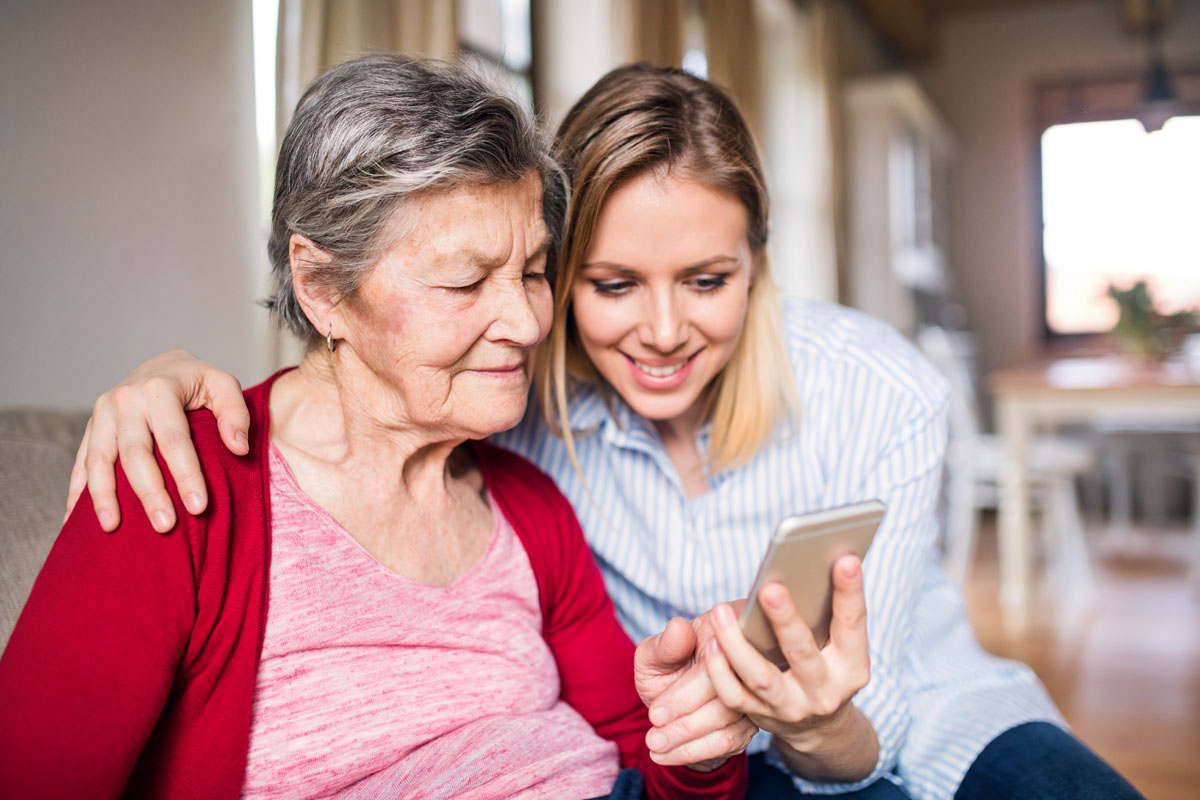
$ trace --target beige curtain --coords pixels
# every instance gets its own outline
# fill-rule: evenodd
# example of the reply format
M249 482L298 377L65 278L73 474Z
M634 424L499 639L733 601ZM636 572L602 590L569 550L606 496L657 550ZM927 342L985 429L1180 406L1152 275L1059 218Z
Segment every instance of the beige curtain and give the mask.
M830 166L827 176L828 220L832 230L833 267L836 273L835 287L837 292L836 300L845 301L848 296L847 282L846 165L844 142L845 128L842 99L843 90L838 62L838 39L836 26L834 0L819 0L808 7L810 34L808 40L810 51L809 68L814 84L819 87L820 101L825 111L825 159Z
M448 59L455 58L458 48L454 0L281 0L277 47L277 130L281 135L305 86L325 69L350 58L373 52L396 52L414 56Z
M684 23L686 0L635 0L632 5L631 21L633 45L633 58L637 61L644 60L658 66L680 66L682 62Z
M745 0L705 0L703 7L707 46L708 78L732 91L752 130L761 142L762 126L761 100L763 79L759 55L758 28L754 2Z

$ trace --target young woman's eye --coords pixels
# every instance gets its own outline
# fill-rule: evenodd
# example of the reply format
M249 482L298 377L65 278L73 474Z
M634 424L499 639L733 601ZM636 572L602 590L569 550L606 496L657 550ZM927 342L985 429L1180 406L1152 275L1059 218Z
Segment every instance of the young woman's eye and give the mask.
M601 295L610 296L619 296L628 292L633 286L633 282L628 280L620 279L612 280L595 280L591 281L596 292Z
M722 275L707 275L703 276L698 276L692 279L691 284L694 289L703 292L710 292L727 285L726 277Z

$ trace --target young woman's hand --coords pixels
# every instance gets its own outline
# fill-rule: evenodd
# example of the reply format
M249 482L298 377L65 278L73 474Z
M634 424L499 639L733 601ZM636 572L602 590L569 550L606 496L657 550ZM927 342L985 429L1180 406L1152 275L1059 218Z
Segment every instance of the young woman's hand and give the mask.
M784 585L770 582L757 597L771 623L789 666L784 672L766 659L744 638L733 609L724 604L712 609L715 639L707 644L704 663L718 695L728 708L746 714L756 725L774 734L777 749L795 773L810 780L844 782L859 780L870 774L878 758L879 745L872 725L851 702L855 693L868 683L870 675L865 601L860 560L855 556L842 556L832 567L833 588L832 615L829 639L824 648L817 648L812 631L799 615Z
M232 376L196 359L190 352L177 350L157 355L134 370L120 385L102 395L96 402L72 469L66 510L68 516L86 485L102 529L112 532L120 523L120 509L116 499L114 465L118 457L155 530L165 533L175 525L175 513L152 449L156 441L185 505L193 515L202 512L207 504L206 488L184 411L207 407L215 413L222 438L228 448L238 455L248 452L249 413L245 405L240 384Z
M673 618L662 632L643 640L635 652L635 684L644 703L649 706L652 727L645 738L652 760L662 765L686 765L701 772L715 769L731 757L743 751L758 728L741 713L731 710L720 701L703 664L695 660L696 651L714 635L702 618L690 624L681 618Z

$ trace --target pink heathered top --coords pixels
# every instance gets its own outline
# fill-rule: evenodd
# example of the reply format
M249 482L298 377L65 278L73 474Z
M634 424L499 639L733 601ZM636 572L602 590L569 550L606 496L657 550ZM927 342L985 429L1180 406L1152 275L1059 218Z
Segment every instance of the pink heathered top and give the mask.
M255 691L244 797L283 798L335 795L344 797L583 798L607 794L618 771L617 746L599 737L579 714L559 698L559 675L541 632L542 619L534 575L522 545L503 515L493 506L495 526L485 552L469 570L448 586L431 586L407 579L380 564L335 520L302 492L277 449L270 447L270 498L273 535L267 626Z

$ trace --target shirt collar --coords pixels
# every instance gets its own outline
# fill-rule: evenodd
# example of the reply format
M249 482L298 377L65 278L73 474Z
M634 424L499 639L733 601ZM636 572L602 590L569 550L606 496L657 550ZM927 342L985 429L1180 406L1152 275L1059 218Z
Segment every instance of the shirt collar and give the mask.
M611 393L608 405L601 389L594 384L576 384L572 395L571 416L572 429L583 435L598 434L607 445L646 452L661 463L664 470L673 477L676 473L652 424L635 413L615 392ZM706 423L697 434L697 445L701 453L707 453L711 442L711 423ZM710 488L714 488L729 478L732 471L727 470L709 478Z

